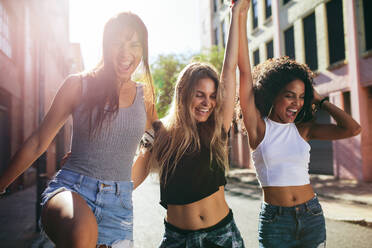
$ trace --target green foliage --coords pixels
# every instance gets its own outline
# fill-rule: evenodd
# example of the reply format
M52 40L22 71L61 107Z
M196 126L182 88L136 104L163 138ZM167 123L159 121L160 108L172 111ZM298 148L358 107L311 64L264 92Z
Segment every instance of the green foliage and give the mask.
M202 62L206 62L214 66L219 74L220 72L221 74L222 69L224 54L224 48L216 46L212 46L211 48L207 48L202 50L200 54L197 54L193 56L192 61L195 62L197 61Z
M224 54L224 49L215 46L208 49L203 49L201 53L189 55L178 55L174 54L164 55L159 55L156 59L151 65L151 70L154 82L157 99L156 107L159 118L161 118L166 115L172 101L174 91L174 87L176 83L178 75L183 68L190 62L206 62L213 65L219 73L221 72Z
M161 118L165 116L170 105L172 100L174 90L174 86L176 82L179 73L184 67L187 63L185 58L181 55L170 54L168 55L159 55L154 63L152 63L151 68L153 78L156 90L157 100L156 108L159 118Z

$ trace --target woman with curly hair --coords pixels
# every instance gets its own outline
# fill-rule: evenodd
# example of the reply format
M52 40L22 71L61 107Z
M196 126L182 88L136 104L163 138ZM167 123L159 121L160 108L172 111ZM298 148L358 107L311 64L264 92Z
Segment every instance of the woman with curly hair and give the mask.
M321 207L310 183L308 169L310 154L310 146L307 141L312 139L331 140L346 138L360 134L360 125L349 115L328 101L328 98L322 98L312 86L312 73L306 65L300 64L286 57L271 59L257 66L254 70L252 78L248 53L248 45L246 31L246 21L241 17L238 67L240 71L240 103L245 127L248 133L250 146L253 151L252 155L258 179L263 189L263 200L259 220L259 247L325 247L326 236L325 221ZM313 104L329 113L334 119L337 124L318 124L313 119Z
M231 125L234 109L236 74L238 55L239 17L248 11L249 0L237 0L233 6L229 34L220 81L217 71L209 65L202 63L193 63L186 66L179 76L175 88L175 93L171 109L165 119L154 124L155 139L151 150L138 158L133 170L133 180L136 187L147 176L149 167L153 168L159 172L160 184L160 204L167 209L166 216L164 221L165 231L160 247L174 248L183 247L197 248L208 247L225 247L240 248L244 247L243 240L233 218L233 214L225 199L224 188L226 183L225 172L228 168L227 141L227 133Z

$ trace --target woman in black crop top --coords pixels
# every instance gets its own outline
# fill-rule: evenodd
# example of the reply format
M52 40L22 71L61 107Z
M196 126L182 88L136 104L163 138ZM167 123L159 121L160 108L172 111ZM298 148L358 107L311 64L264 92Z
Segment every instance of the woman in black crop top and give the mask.
M165 120L161 122L154 123L155 139L150 152L140 155L133 168L132 178L135 187L143 181L148 172L145 165L149 168L155 169L159 172L161 188L161 205L167 209L167 214L165 220L165 234L159 247L244 247L243 241L233 219L231 211L226 203L224 194L225 176L225 170L228 166L227 151L227 132L230 127L234 110L235 87L237 62L238 61L239 21L240 16L247 13L249 6L249 0L239 0L232 6L232 16L223 66L220 81L216 72L211 66L201 63L193 63L187 66L180 74L175 89L175 94L171 110Z

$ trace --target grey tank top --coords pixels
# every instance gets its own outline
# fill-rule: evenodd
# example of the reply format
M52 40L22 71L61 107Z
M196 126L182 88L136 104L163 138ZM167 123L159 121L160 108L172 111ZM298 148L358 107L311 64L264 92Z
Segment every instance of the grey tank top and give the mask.
M126 108L120 108L116 117L112 121L104 120L101 131L89 138L89 128L86 116L83 112L83 103L78 106L73 113L73 131L71 151L71 155L63 167L63 169L70 170L88 176L102 180L113 181L131 181L131 172L133 160L140 140L145 130L146 120L146 112L144 103L143 86L137 83L135 99L132 105ZM86 95L87 87L87 83L84 78L82 81L82 93Z

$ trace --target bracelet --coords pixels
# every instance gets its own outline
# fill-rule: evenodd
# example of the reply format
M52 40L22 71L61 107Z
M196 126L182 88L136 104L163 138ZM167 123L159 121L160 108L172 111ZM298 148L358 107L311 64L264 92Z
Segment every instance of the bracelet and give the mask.
M0 192L0 196L4 195L5 193L6 195L6 189L4 189L4 190Z
M322 103L323 105L324 101L329 101L329 96L328 96L326 97L325 97L320 101L318 107L319 105L319 109L323 108L322 107Z

